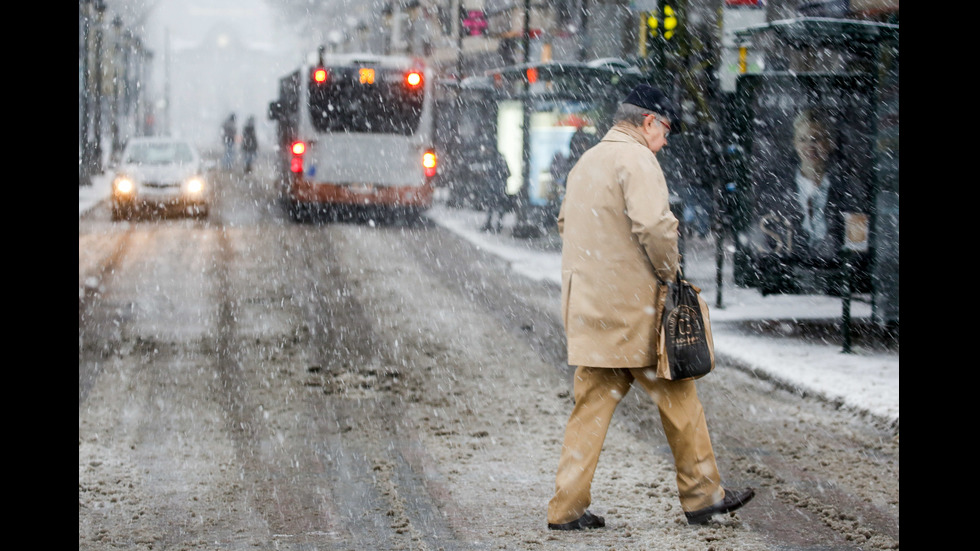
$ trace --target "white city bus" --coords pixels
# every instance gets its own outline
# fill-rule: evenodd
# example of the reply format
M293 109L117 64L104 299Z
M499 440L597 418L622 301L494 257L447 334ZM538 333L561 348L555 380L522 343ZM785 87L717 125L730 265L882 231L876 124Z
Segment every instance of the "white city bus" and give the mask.
M345 54L325 55L322 50L303 66L279 80L279 99L271 103L269 116L278 123L280 194L291 216L300 220L306 213L338 207L350 208L369 207L415 215L431 206L437 161L434 146L433 79L423 60L415 58L369 54Z

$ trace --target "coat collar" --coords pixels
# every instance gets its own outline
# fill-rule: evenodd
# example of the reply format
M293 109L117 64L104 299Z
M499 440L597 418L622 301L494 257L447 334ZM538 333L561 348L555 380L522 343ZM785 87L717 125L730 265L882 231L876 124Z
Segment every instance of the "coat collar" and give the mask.
M635 126L625 122L619 122L612 127L602 139L602 141L609 141L635 143L647 147L646 141L639 129Z

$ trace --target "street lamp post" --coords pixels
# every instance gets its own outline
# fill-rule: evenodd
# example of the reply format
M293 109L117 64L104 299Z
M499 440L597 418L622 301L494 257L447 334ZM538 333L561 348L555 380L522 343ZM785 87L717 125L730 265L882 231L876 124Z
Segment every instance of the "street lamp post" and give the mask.
M579 7L578 44L577 57L578 61L586 61L588 54L588 50L591 46L589 39L589 29L588 25L590 13L590 9L588 5L588 0L582 0Z
M151 73L152 63L154 55L152 51L147 50L140 39L137 39L138 53L138 61L136 71L136 76L137 80L134 91L135 99L135 110L137 118L137 129L138 135L144 136L153 133L152 119L153 112L150 100L146 93L149 76Z
M120 88L121 74L120 69L123 52L122 35L122 21L121 17L117 15L112 19L113 35L113 41L112 56L110 64L112 68L112 104L110 109L111 117L111 154L114 158L119 151L120 147L120 123L121 99Z
M134 131L133 116L133 89L132 85L133 75L133 64L137 61L135 52L138 47L136 38L131 30L127 30L123 32L123 51L122 66L123 70L122 79L121 98L120 102L121 108L122 118L126 125L124 135L127 139L132 136Z
M462 14L463 10L462 5L462 0L455 0L453 11L455 15L452 20L453 22L452 29L456 39L456 80L458 84L462 82L463 78L463 37Z
M80 109L81 107L81 127L80 131L81 155L79 170L79 186L91 186L91 173L90 169L91 155L91 150L88 136L89 132L89 105L91 94L91 90L89 74L90 6L91 0L80 0L80 11L83 18L81 64L81 75L82 79Z
M542 232L534 215L533 206L530 202L530 127L532 114L532 108L530 94L531 90L529 80L525 77L524 84L524 92L522 102L523 113L522 136L522 182L517 194L515 226L512 230L512 236L520 238L531 238L540 237ZM526 66L530 61L530 0L524 0L523 29L523 61Z
M94 144L90 166L94 172L102 173L101 121L102 101L102 75L103 17L106 7L104 0L95 0L94 6L97 14L96 29L95 58L95 104L93 125L94 129Z

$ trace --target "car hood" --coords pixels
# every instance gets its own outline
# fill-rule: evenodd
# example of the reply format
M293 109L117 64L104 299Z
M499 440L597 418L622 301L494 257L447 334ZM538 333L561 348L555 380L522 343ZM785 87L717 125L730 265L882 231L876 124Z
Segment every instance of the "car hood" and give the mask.
M180 165L151 165L147 164L137 165L122 165L118 172L138 181L177 181L182 180L201 173L200 166L194 163L189 163Z

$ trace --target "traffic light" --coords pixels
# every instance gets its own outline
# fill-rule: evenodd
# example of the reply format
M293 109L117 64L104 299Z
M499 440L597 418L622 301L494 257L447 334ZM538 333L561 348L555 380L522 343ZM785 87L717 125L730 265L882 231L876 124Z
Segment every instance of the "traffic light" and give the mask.
M644 37L645 51L650 52L653 45L653 41L658 35L658 30L660 25L659 21L656 17L656 12L652 11L650 12L645 12L644 17L645 21L644 28Z
M669 40L673 37L678 24L677 16L674 9L669 5L665 4L662 8L663 18L663 37L665 40Z
M641 53L645 55L654 55L664 51L679 30L679 19L677 11L670 4L663 4L659 9L643 13L645 34Z

